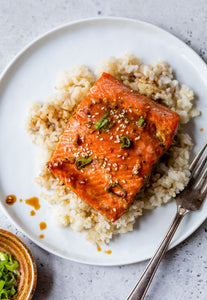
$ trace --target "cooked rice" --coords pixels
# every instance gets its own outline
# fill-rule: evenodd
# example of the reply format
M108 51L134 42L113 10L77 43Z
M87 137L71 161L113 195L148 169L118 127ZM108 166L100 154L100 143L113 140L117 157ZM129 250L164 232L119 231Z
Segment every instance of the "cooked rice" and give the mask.
M112 57L103 60L95 73L98 77L104 71L113 75L124 82L124 84L177 112L180 116L180 127L172 145L157 165L154 170L147 185L137 195L136 199L123 216L113 223L108 220L73 193L45 167L45 163L50 159L63 132L71 114L79 103L86 95L96 80L96 76L85 66L79 66L74 68L69 72L62 72L59 76L55 85L54 93L43 103L35 103L30 106L27 119L26 128L35 144L39 145L41 149L41 160L40 165L42 169L35 181L40 185L45 188L45 192L42 193L42 197L50 203L58 206L55 218L56 222L64 226L69 226L74 230L80 232L87 229L86 239L93 243L108 243L114 234L124 233L133 230L133 226L138 216L142 215L144 209L152 209L170 201L177 193L183 189L187 182L190 174L188 168L189 155L192 145L191 139L188 134L181 133L182 124L186 124L191 118L199 115L199 111L193 108L194 93L187 86L179 83L174 77L172 69L168 66L166 62L160 61L153 65L144 64L135 56L127 53L121 58Z

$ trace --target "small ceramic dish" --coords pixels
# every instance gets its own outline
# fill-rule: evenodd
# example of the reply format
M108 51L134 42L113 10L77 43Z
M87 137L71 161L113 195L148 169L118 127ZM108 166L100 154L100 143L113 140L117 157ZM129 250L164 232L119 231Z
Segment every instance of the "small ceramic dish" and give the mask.
M17 289L17 293L12 297L12 300L27 300L31 299L34 293L36 285L37 277L37 273L36 264L32 254L28 247L16 236L10 232L6 231L7 230L0 229L0 251L5 252L11 254L13 258L19 262L19 271L21 272L20 279Z

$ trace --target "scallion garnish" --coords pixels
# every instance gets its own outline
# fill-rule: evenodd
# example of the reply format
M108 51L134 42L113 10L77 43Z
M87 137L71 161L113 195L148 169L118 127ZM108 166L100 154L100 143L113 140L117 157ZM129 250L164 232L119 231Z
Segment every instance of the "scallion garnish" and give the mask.
M117 197L122 198L124 198L126 195L126 191L124 191L124 189L117 183L112 183L107 187L106 191L110 193ZM118 195L116 191L115 191L115 187L116 188L122 192L121 196L119 193Z
M114 121L110 121L103 127L102 128L103 131L107 131L113 126L115 122ZM108 119L107 118L107 120L108 120Z
M18 267L19 267L19 263L15 260L13 260L11 255L3 252L0 252L0 300L9 300L16 292L15 283L16 279L16 275L17 276L21 274L19 272L15 272Z
M145 120L143 119L145 118L141 117L140 118L137 122L138 127L139 126L142 126L143 125Z
M80 169L84 167L88 164L92 162L93 158L92 160L92 157L87 157L89 158L80 158L76 161L76 165L78 169Z
M130 148L131 144L131 139L130 141L129 137L125 136L122 136L121 139L122 144L121 142L121 148Z
M94 125L95 129L100 129L105 126L110 122L108 121L110 120L106 119L109 114L109 111L107 111Z

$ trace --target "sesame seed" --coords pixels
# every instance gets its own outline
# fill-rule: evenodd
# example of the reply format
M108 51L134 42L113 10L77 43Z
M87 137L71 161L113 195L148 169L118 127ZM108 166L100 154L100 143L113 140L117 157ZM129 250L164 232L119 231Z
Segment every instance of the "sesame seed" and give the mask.
M111 141L113 138L113 136L111 136L110 139Z
M117 154L117 157L121 157L120 153L118 156Z
M95 118L95 115L93 115L92 118Z
M105 108L106 107L102 107L101 110L104 110Z
M96 112L95 115L99 115L99 112Z
M133 110L129 109L129 112L132 113L132 111Z
M114 170L117 171L118 171L118 170L117 166Z
M129 131L126 131L126 134L129 134Z
M82 174L83 172L83 170L79 170L81 171Z
M122 156L122 160L126 159L124 158L126 157Z
M109 166L106 170L110 172L111 170Z
M102 139L104 138L100 138L100 141L104 140Z
M116 212L116 208L112 208L114 209L112 210Z
M138 136L134 139L137 140L141 139L140 138L140 136Z
M95 171L95 168L92 168L92 171Z
M126 183L126 181L124 180L121 181L124 183Z
M117 163L115 163L114 162L113 167L117 167Z
M116 121L119 123L121 123L121 120Z
M69 147L68 151L71 152L72 151Z
M103 159L106 161L108 161L108 159L106 158Z
M91 115L88 115L88 118L91 118Z
M71 182L71 179L69 177L68 182Z

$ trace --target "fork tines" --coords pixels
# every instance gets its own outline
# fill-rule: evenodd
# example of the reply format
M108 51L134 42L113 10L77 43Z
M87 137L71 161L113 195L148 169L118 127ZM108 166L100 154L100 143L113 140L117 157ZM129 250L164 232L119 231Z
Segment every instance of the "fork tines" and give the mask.
M191 179L189 183L190 185L194 183L196 179L200 178L199 179L198 181L195 185L194 188L200 191L204 198L207 193L207 183L204 184L205 180L207 177L207 168L206 164L207 160L207 152L206 154L205 151L207 147L207 142L202 148L200 151L193 160L189 168L192 174L191 175ZM203 157L203 153L205 153L205 155ZM200 172L202 172L203 170L203 173ZM201 162L200 160L201 158Z

